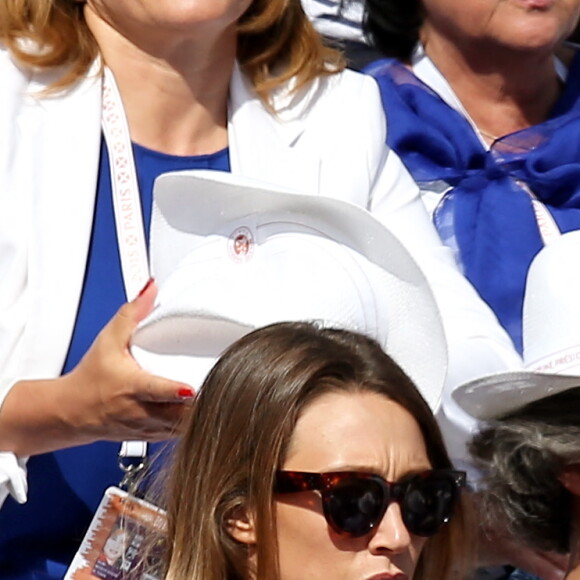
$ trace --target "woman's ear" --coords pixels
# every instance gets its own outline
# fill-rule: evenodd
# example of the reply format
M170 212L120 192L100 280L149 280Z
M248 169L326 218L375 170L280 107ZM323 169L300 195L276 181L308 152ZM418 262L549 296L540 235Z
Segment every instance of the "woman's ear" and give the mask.
M249 514L247 509L241 506L239 506L232 511L226 521L226 528L229 534L237 541L244 544L251 545L256 544L256 535L253 515Z
M559 477L560 481L569 492L576 496L580 497L580 463L566 466L562 471Z

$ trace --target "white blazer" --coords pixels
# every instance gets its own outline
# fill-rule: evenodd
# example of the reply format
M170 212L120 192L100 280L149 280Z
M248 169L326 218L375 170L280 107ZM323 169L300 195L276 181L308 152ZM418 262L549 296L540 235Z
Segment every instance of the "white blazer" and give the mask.
M38 94L50 82L52 74L31 75L15 66L6 50L0 47L0 403L16 380L59 376L71 337L82 286L91 231L101 139L101 81L96 64L90 74L64 95L45 97ZM386 126L378 90L372 78L349 71L320 80L294 95L280 89L273 97L277 116L268 111L236 67L231 81L228 129L231 172L275 184L296 192L344 199L369 209L408 246L430 281L443 316L450 353L448 383L453 384L514 365L519 359L495 318L458 271L448 250L442 246L423 206L417 188L397 156L386 147ZM9 491L22 501L26 492L24 462L7 453L0 453L0 504Z

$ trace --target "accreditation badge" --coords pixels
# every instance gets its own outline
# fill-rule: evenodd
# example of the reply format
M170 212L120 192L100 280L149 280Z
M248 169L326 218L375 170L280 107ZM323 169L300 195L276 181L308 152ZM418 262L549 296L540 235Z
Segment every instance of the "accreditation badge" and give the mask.
M63 580L164 580L164 558L167 545L166 522L165 512L147 501L139 499L116 487L110 487L106 491L80 547Z

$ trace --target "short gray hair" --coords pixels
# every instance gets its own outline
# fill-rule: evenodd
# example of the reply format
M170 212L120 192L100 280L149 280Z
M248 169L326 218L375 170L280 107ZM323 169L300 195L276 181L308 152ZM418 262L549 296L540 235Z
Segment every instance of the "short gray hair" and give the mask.
M570 519L572 497L559 480L558 476L566 465L580 463L580 386L567 391L536 401L489 424L473 438L469 448L477 463L485 471L485 488L483 492L484 512L490 526L500 517L508 532L534 548L565 553L569 551Z

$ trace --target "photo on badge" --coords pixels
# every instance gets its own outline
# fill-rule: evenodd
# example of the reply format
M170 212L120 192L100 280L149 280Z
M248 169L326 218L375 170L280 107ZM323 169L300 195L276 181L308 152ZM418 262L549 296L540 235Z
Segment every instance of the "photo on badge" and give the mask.
M117 488L112 487L107 490L79 549L66 575L64 580L162 580L164 576L164 555L166 548L166 520L164 511L143 500L136 498Z

